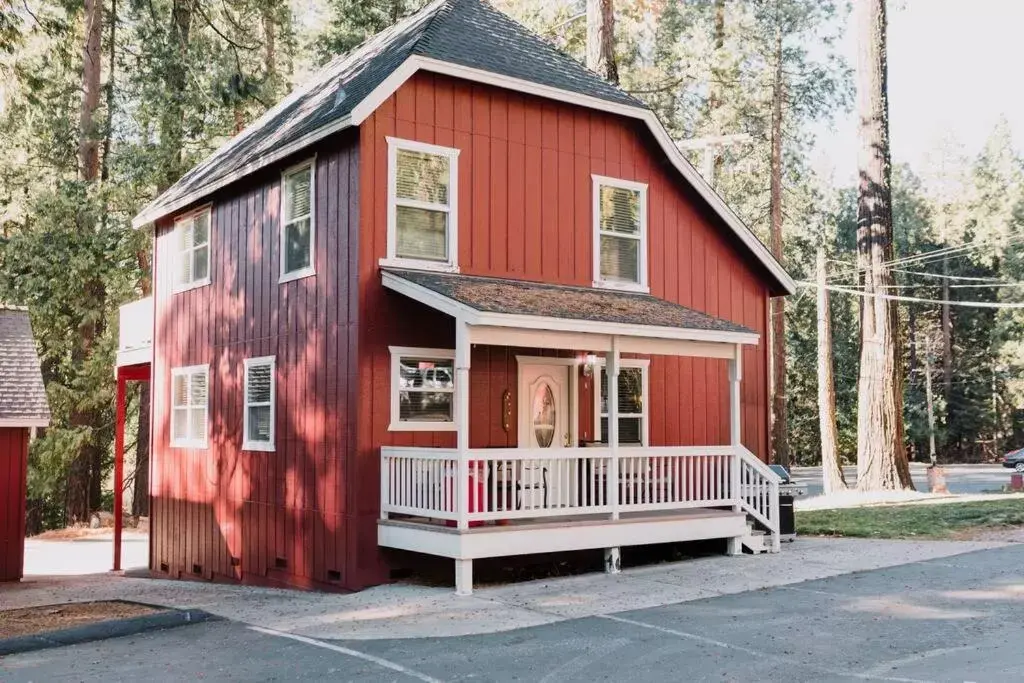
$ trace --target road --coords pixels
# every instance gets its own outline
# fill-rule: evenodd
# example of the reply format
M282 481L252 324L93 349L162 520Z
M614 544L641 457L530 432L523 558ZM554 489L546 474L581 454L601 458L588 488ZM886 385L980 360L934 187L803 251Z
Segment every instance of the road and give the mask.
M12 683L35 681L129 681L232 680L265 681L334 680L357 681L594 681L598 680L779 681L1024 681L1024 622L1020 618L1024 592L1024 548L1022 544L878 570L655 608L567 621L490 635L399 640L324 641L259 631L231 621L199 624L151 634L13 656L0 661L0 680Z
M996 465L945 465L947 484L951 493L965 494L970 493L998 492L1009 481L1012 470ZM821 467L795 467L792 472L794 480L808 485L808 495L818 495L822 493ZM913 480L918 491L928 492L927 475L927 465L912 463L911 467ZM856 467L845 467L844 471L848 484L854 484L856 480Z

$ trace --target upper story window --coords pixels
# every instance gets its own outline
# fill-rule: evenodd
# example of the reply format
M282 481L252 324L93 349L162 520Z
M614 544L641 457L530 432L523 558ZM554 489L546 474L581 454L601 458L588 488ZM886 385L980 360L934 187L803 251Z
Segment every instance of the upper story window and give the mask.
M174 291L181 291L210 284L210 235L211 211L208 207L177 220L174 227L174 238L176 249L174 276Z
M389 150L388 234L387 257L381 264L451 271L457 270L457 178L459 150L411 141L388 138Z
M275 447L274 443L275 407L275 357L245 358L243 434L243 450L273 451Z
M594 286L643 291L648 291L647 256L647 188L645 184L594 175Z
M314 174L315 160L310 160L287 170L282 174L282 185L281 260L281 281L288 281L314 274L313 253L315 233L314 208Z
M208 428L209 365L172 368L171 425L171 447L206 448Z
M392 375L391 398L392 399L390 431L451 431L455 429L454 418L454 393L455 389L454 350L391 347Z

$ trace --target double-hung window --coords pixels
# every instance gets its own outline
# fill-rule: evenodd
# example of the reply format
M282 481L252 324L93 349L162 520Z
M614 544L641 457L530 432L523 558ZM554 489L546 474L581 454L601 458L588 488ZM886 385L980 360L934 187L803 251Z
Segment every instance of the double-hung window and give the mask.
M594 175L594 286L641 291L648 291L647 256L647 188L646 184L603 177Z
M281 281L287 281L311 275L315 272L313 257L315 238L314 204L315 160L310 160L284 171L282 178L282 215L280 239L281 243Z
M209 365L172 368L171 414L171 447L206 448L208 429Z
M391 385L391 431L450 431L455 429L454 418L455 375L453 350L391 347L392 380Z
M262 357L245 359L244 364L244 383L243 450L273 451L275 447L274 436L275 412L275 357Z
M388 224L387 258L381 263L439 270L457 270L457 175L459 150L416 142L388 138L389 151Z
M648 435L647 408L648 404L648 375L649 361L645 359L622 359L620 363L618 385L619 445L647 445ZM608 378L606 367L603 363L600 367L600 391L595 397L597 404L594 412L599 416L595 431L595 440L607 443L609 439L608 432L609 416L608 393Z
M210 208L206 208L179 219L175 223L173 237L176 248L176 256L174 272L174 291L181 291L210 284L210 234L211 212Z

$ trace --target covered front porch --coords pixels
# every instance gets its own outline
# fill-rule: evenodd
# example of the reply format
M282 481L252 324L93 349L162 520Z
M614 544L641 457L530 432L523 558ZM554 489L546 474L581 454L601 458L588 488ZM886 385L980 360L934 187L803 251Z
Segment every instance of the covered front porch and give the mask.
M603 548L607 572L619 571L621 546L727 538L728 553L779 551L778 477L742 443L741 389L743 349L760 341L751 330L648 295L458 275L386 270L381 274L385 287L450 316L455 325L451 425L456 435L454 448L382 446L378 545L453 558L458 594L471 593L473 559ZM699 446L649 445L646 422L633 424L629 400L620 400L620 376L653 355L720 359L728 366L729 435L727 444ZM470 448L469 435L473 412L470 397L471 349L478 345L538 349L572 353L555 357L518 356L517 410L517 448ZM590 377L595 389L594 440L584 441L578 430L579 393L576 384L580 376ZM694 400L680 390L677 401Z

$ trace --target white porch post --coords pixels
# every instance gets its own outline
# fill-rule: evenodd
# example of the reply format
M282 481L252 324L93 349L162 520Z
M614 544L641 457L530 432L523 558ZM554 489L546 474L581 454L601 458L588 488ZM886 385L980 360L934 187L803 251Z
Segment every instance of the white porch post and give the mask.
M458 461L456 476L457 504L457 526L459 530L467 529L469 525L468 515L469 511L469 415L470 411L469 396L470 344L468 325L460 317L455 320L455 383L454 404ZM472 592L472 560L455 559L456 594L469 596Z
M735 512L739 512L741 508L740 504L741 490L740 486L741 466L739 449L742 445L741 428L741 394L742 368L742 345L736 344L734 351L734 355L729 361L730 444L733 448L730 460L730 474L731 496L734 502L732 507ZM742 555L741 538L729 538L727 551L729 555Z
M619 493L620 489L619 478L619 415L618 382L620 367L620 355L618 337L611 336L611 347L606 360L606 371L608 391L607 399L608 411L608 440L611 454L606 481L608 501L611 508L611 519L615 520L619 519ZM621 552L619 547L605 548L605 569L607 573L619 573L621 569ZM596 381L595 390L600 392L600 384ZM599 414L595 419L600 419Z

